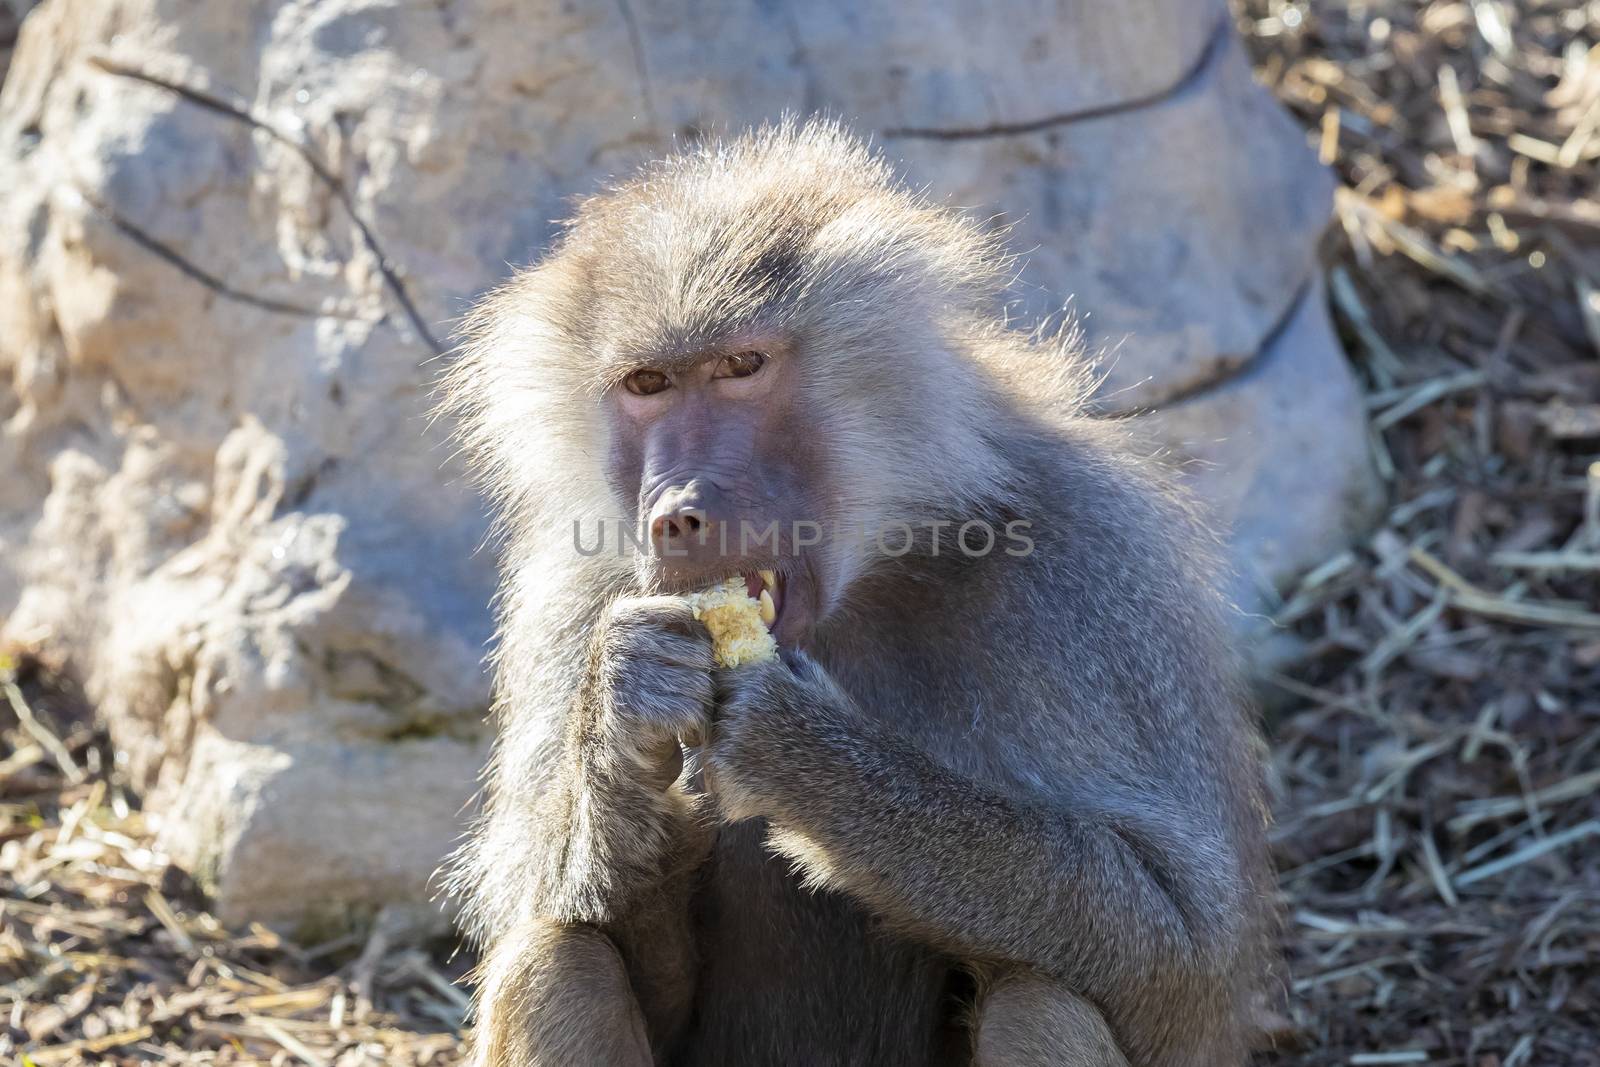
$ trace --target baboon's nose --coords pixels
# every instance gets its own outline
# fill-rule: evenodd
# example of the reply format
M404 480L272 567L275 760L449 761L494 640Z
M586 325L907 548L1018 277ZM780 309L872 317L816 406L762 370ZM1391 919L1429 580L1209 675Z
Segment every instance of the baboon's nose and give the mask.
M710 528L709 519L698 511L682 507L667 514L657 514L653 516L651 524L651 538L659 545L664 542L691 538Z
M653 548L659 553L683 554L697 548L704 549L714 545L719 523L719 494L703 480L693 480L682 486L669 488L659 496L649 513L649 530Z

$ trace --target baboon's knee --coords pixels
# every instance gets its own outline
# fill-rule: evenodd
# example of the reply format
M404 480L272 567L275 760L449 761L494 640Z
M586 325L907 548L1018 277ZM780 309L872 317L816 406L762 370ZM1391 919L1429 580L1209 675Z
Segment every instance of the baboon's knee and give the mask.
M1020 974L1004 978L989 987L977 1004L974 1067L1129 1067L1099 1009L1058 983L1037 976Z
M480 993L474 1061L481 1067L647 1067L652 1059L644 1022L621 957L608 937L593 927L536 922L502 939L500 949L485 963Z

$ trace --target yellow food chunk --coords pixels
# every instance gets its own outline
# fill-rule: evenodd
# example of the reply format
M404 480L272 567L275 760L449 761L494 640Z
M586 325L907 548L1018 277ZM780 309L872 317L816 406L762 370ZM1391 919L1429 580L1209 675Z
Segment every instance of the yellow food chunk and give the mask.
M775 658L777 646L764 621L761 603L749 596L743 578L736 577L687 597L695 618L703 622L712 636L714 657L718 665L728 668Z

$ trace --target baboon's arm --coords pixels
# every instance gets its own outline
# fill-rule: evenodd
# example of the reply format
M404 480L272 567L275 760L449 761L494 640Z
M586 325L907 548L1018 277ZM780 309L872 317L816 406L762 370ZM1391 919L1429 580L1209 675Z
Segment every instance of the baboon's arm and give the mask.
M892 734L870 724L815 664L802 658L795 673L782 664L762 665L761 683L742 686L730 697L707 760L712 787L729 818L764 816L772 827L772 844L799 863L813 880L849 893L909 935L970 961L1024 964L1061 978L1090 1000L1107 1004L1154 981L1218 973L1235 953L1242 906L1236 862L1221 834L1198 815L1165 809L1150 794L1085 782L1055 798L1024 799L954 772Z
M704 710L711 698L709 645L702 636L691 636L692 616L677 600L631 598L610 603L606 616L585 639L585 652L570 651L566 673L512 678L501 712L502 728L491 775L488 807L465 864L462 879L472 885L471 907L485 941L512 957L504 972L522 973L518 940L520 930L584 925L605 933L622 957L654 1041L668 1038L685 1019L694 975L688 902L694 875L710 849L709 831L696 811L700 800L688 786L678 736L702 730Z
M695 960L688 912L692 880L709 847L708 834L681 783L663 791L635 766L622 765L613 752L583 752L585 701L581 699L566 713L570 718L557 758L530 759L515 773L501 753L496 778L507 786L497 790L481 832L480 849L492 849L498 867L486 870L476 894L480 907L495 909L490 921L500 930L489 937L497 953L517 958L526 947L515 943L529 922L589 926L608 937L621 957L654 1044L667 1044L686 1020Z
M695 800L680 783L663 786L623 754L583 737L583 726L575 724L565 745L573 752L545 768L535 796L525 798L529 808L523 841L531 876L530 897L524 900L538 916L562 922L581 922L609 928L625 922L634 911L655 908L660 891L680 880L679 873L698 864L707 849L706 832L694 815Z

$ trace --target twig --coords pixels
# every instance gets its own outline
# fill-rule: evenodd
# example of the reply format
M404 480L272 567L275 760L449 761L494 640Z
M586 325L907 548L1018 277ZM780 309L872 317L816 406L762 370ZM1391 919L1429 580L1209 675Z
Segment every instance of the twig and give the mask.
M1450 376L1433 379L1411 389L1404 399L1394 404L1372 419L1372 425L1379 430L1387 429L1413 413L1451 394L1482 386L1488 379L1484 371L1472 370ZM1378 397L1369 399L1369 404Z
M194 941L181 925L173 909L158 889L152 888L146 894L146 905L172 938L179 951L186 956L195 954L196 949Z
M1584 553L1567 550L1540 552L1495 552L1489 558L1489 562L1493 565L1510 569L1580 572L1600 571L1600 553Z
M1517 814L1525 809L1528 799L1523 796L1503 796L1465 801L1457 807L1460 813L1446 823L1447 830L1455 834L1461 834L1484 822ZM1600 771L1592 771L1551 785L1533 794L1534 801L1543 808L1571 800L1587 798L1600 792Z
M1478 144L1471 130L1470 122L1454 68L1446 64L1440 64L1437 77L1441 105L1446 117L1448 127L1458 152L1470 161L1476 157Z
M1465 886L1514 868L1588 837L1600 836L1600 820L1591 820L1528 846L1502 858L1469 870L1457 876L1455 882L1457 886Z
M1459 899L1441 860L1431 833L1424 832L1419 835L1425 868L1441 900L1450 908L1458 907Z
M63 743L37 719L18 686L13 682L8 680L3 683L9 703L24 729L46 750L69 781L75 784L82 781L84 775Z
M284 1049L312 1067L328 1067L330 1061L325 1057L317 1054L273 1021L260 1020L255 1023L262 1032L276 1042Z
M1347 270L1342 266L1333 268L1329 275L1329 290L1335 305L1355 331L1363 346L1374 361L1380 363L1391 379L1403 372L1404 364L1373 324L1370 314L1360 298L1356 287Z
M1600 614L1562 606L1522 603L1489 593L1474 586L1420 546L1413 546L1408 550L1411 560L1439 581L1455 590L1452 606L1477 614L1536 625L1567 626L1588 629L1600 629Z

